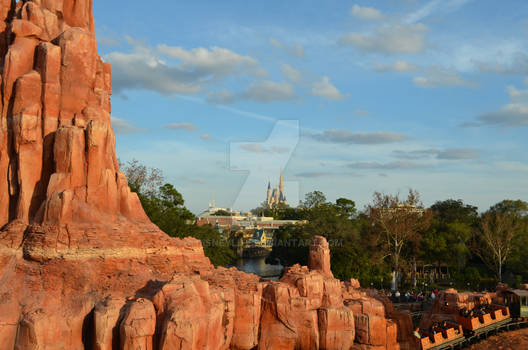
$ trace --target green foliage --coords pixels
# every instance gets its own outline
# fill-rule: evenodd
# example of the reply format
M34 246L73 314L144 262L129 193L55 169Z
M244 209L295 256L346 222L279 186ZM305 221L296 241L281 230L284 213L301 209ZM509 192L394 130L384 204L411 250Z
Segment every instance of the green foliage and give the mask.
M299 216L309 221L304 225L286 226L276 231L274 238L276 243L268 259L271 263L279 259L283 265L292 265L297 263L307 265L309 247L315 234L326 237L330 245L332 270L335 276L340 279L359 278L361 282L370 281L372 276L377 276L380 281L384 267L372 259L378 255L371 253L372 236L366 235L361 235L361 229L370 226L365 216L357 216L354 201L340 197L335 203L329 203L322 192L316 191L307 194L305 199L302 203L302 208L298 210Z
M262 203L259 207L251 210L251 214L258 216L272 217L277 220L303 220L303 211L298 208L293 208L284 203L280 203L273 207L274 208L269 208L266 203Z
M231 263L236 259L236 255L229 245L227 239L221 235L218 231L209 225L200 227L194 224L195 217L184 205L185 203L182 195L170 184L161 185L163 178L161 174L158 170L148 168L135 160L121 166L131 183L130 186L132 191L136 192L147 215L153 223L157 225L161 230L170 236L182 238L187 237L194 237L202 241L205 254L215 266L226 266Z
M211 215L215 216L231 216L231 213L225 210L222 209L217 211L213 214Z
M461 200L453 200L437 201L431 208L433 214L433 218L430 229L425 233L422 243L421 259L429 263L445 262L459 270L465 266L469 258L469 250L468 245L479 218L477 208L473 206L464 204Z

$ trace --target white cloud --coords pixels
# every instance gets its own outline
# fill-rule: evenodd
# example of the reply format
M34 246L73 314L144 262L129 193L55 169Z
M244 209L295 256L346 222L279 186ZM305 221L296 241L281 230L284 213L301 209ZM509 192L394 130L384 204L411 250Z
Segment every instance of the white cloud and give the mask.
M303 78L302 73L298 70L291 66L291 65L282 63L280 68L281 72L288 81L298 84L302 82Z
M209 93L207 97L207 101L214 104L231 104L240 101L248 100L262 103L266 103L280 101L290 101L295 99L295 89L292 85L285 82L281 83L265 80L267 81L260 81L252 83L248 88L241 92L237 93L232 93L226 90L214 91Z
M383 18L383 16L381 12L377 9L370 7L362 7L356 4L355 4L350 11L352 16L359 18L363 20L378 20Z
M149 52L142 51L129 53L114 52L104 56L106 62L112 63L112 76L114 92L118 93L126 89L141 89L150 90L164 94L178 93L179 94L193 94L201 92L201 86L200 77L195 73L191 72L187 72L178 67L168 65Z
M318 96L324 98L328 100L340 100L346 97L332 84L327 76L325 76L318 80L312 83L312 89L310 94L314 96Z
M507 74L511 75L528 74L528 54L519 51L515 52L503 52L499 51L480 58L478 57L472 59L472 64L475 64L480 72L488 73Z
M498 110L482 114L476 117L474 121L462 124L462 126L487 126L510 127L519 127L528 126L528 90L520 90L512 86L508 86L507 90L510 100L510 102Z
M272 37L268 39L270 43L274 48L282 50L287 53L295 57L300 58L304 58L306 54L304 48L301 44L289 45L283 43L277 39Z
M349 164L348 167L355 169L366 170L396 170L417 169L427 167L426 165L422 164L418 164L413 162L407 161L397 161L388 163L370 162L357 162Z
M374 62L373 65L374 65L374 69L379 72L392 72L390 71L399 72L407 72L414 71L420 68L416 65L403 60L399 60L391 64L382 64L378 62Z
M443 67L436 66L432 66L424 70L424 75L415 77L413 79L414 84L419 87L426 88L432 88L442 86L476 86L473 82L469 81L458 75L456 71Z
M248 56L241 55L225 48L213 47L211 49L201 48L186 50L180 47L172 47L165 45L159 45L157 49L153 49L140 42L127 38L128 42L132 45L132 52L126 53L115 51L104 56L105 61L113 65L113 86L116 93L129 89L141 89L154 91L163 94L195 94L203 92L204 88L229 77L242 75L261 76L265 73L259 66L258 60ZM172 64L161 58L163 56L179 61Z
M525 41L509 37L486 37L484 41L482 38L477 39L460 41L454 40L447 45L443 52L438 54L439 59L447 62L459 71L466 72L491 73L496 74L519 75L528 75L528 55L526 54L527 46Z
M437 155L442 151L435 149L426 149L422 150L417 150L407 151L397 150L393 151L391 155L396 158L409 160L413 160L429 158L433 156Z
M528 103L528 90L520 90L518 89L514 86L507 86L507 90L509 97L510 101L513 103Z
M198 130L198 127L195 125L191 123L186 122L184 123L175 123L166 125L163 127L167 129L178 130L183 130L192 132Z
M502 107L500 110L482 114L476 118L476 123L464 124L467 126L480 126L485 125L505 127L511 127L528 126L528 104L512 103L514 104L508 104Z
M211 141L213 140L212 136L211 136L208 134L203 134L199 137L203 140L207 141Z
M209 49L205 48L198 48L187 50L181 47L173 47L163 44L158 46L158 52L167 56L181 61L180 65L181 69L188 71L197 71L217 77L221 77L241 71L251 72L259 64L258 60L248 56L243 56L228 49L217 47L213 47Z
M398 24L380 27L370 34L350 33L340 37L339 44L351 46L361 51L374 53L393 54L398 54L415 53L423 51L426 46L426 36L428 29L424 24Z
M438 159L447 160L466 160L479 158L480 154L479 150L472 148L450 148L440 152L437 156Z
M147 130L140 128L138 128L132 125L127 121L124 119L112 116L111 117L111 121L113 129L116 134L130 134L144 132Z
M318 141L331 143L354 144L384 144L400 142L404 141L407 138L402 134L391 132L373 132L369 133L365 132L352 133L347 130L340 130L332 129L330 130L326 130L322 133L318 134L308 134L306 135Z
M259 102L287 101L295 99L295 90L293 86L287 83L279 83L271 81L263 81L259 82L256 82L250 85L246 91L241 95L242 98Z

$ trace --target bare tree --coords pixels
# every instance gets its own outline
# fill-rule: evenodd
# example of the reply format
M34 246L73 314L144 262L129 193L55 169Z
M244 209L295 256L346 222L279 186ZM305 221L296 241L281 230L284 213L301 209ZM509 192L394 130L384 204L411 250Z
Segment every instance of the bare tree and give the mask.
M157 168L149 168L138 161L138 160L134 159L124 164L119 161L120 168L126 176L130 187L132 191L148 195L156 193L161 185L163 184L164 178L161 170Z
M372 204L367 207L367 212L375 229L379 234L386 252L386 256L390 256L393 273L392 289L396 289L398 282L398 272L400 268L402 251L409 241L418 239L420 233L427 229L430 224L431 214L430 210L424 210L417 191L409 190L407 198L403 200L399 199L399 195L388 195L377 192L374 195Z
M479 229L476 232L476 241L472 248L486 265L496 273L499 282L502 282L502 268L504 264L510 256L514 246L514 239L518 231L520 223L514 215L497 211L489 211L482 215Z

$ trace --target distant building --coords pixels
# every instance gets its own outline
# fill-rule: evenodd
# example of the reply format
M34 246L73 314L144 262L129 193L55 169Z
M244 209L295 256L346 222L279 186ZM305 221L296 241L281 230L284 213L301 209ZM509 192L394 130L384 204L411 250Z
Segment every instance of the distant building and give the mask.
M286 198L284 190L284 187L283 176L281 172L280 176L279 187L274 187L272 190L271 186L271 182L268 182L267 194L266 199L266 204L268 208L272 208L278 205L279 204L287 204Z

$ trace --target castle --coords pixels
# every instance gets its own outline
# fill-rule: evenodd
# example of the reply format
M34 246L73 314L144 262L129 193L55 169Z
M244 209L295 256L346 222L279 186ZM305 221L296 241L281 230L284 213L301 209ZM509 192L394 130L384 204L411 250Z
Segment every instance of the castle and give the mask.
M282 173L281 172L280 177L279 187L274 187L272 191L271 182L268 182L266 204L268 208L272 208L280 204L286 204L286 197L284 193L284 185Z

